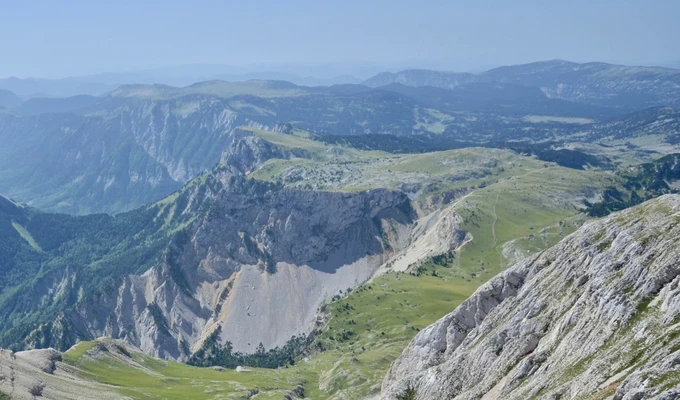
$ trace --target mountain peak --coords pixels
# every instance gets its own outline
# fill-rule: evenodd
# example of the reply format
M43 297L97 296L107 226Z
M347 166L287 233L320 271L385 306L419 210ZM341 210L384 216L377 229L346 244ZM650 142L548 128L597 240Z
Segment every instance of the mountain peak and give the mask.
M0 207L4 208L7 207L11 207L15 208L22 207L12 199L1 194L0 195Z
M12 108L17 106L23 102L14 92L4 89L0 89L0 107L7 108Z
M10 219L16 218L24 214L25 209L24 206L16 202L12 199L0 194L0 218L6 217Z

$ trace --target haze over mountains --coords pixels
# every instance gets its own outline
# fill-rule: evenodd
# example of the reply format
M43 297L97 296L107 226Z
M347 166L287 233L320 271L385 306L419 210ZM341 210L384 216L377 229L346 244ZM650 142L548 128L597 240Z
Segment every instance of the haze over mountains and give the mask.
M122 85L129 84L162 84L176 86L187 86L200 81L219 80L231 81L260 80L285 80L299 85L312 86L327 86L335 84L356 83L384 70L384 67L368 64L344 65L270 65L246 67L236 67L221 65L195 64L190 65L125 72L115 72L60 78L9 77L0 79L0 89L9 90L22 97L66 97L83 94L92 95L101 95L113 90Z
M336 85L328 87L308 87L282 81L247 81L243 82L207 81L179 88L165 85L124 85L101 96L78 95L65 98L32 98L22 102L9 92L3 92L5 112L0 115L0 135L5 143L0 180L0 191L17 199L47 210L78 213L126 211L159 199L175 190L192 178L216 165L222 153L232 141L238 126L248 125L281 130L286 124L321 135L390 134L404 136L441 135L435 140L491 142L502 140L552 140L578 134L600 135L592 122L614 120L634 111L659 105L678 106L680 70L613 66L599 63L582 65L558 61L500 68L477 75L418 70L378 74L361 85ZM644 123L652 126L656 122L651 113ZM669 129L669 137L677 133Z
M460 85L473 82L497 82L517 84L526 86L539 87L549 97L605 106L632 108L644 106L663 105L677 105L678 86L680 82L680 70L666 68L621 66L602 63L579 64L561 60L555 60L522 65L501 67L487 71L478 75L449 73L417 70L407 70L395 74L389 73L380 74L363 83L375 87L395 82L410 86L431 86L451 89Z
M0 392L29 397L38 392L73 400L63 378L76 382L90 393L97 388L134 397L180 398L196 391L200 398L239 397L428 399L478 397L488 399L581 395L591 399L673 398L678 388L676 283L678 194L680 189L680 70L555 60L493 69L477 74L419 70L377 73L365 80L322 86L297 84L286 79L208 80L169 85L151 75L99 77L100 81L3 81L19 90L0 92L0 345L18 353L0 352ZM236 366L254 368L239 374L211 375ZM124 85L111 84L119 79L141 79ZM173 361L214 369L197 369Z
M173 86L187 86L200 81L221 80L229 81L262 80L283 80L303 86L329 86L339 84L363 84L374 87L396 82L411 86L427 86L450 88L463 83L496 81L543 87L554 78L562 79L567 83L581 79L595 79L598 74L605 79L608 74L611 80L615 74L633 74L653 71L658 74L664 73L664 69L650 66L631 67L601 63L579 64L561 60L553 60L520 66L498 67L479 73L449 72L403 68L389 68L399 72L384 72L387 68L370 64L346 65L274 65L248 68L217 65L200 64L125 72L117 72L60 78L24 78L10 77L0 79L0 89L9 90L23 98L34 97L68 97L76 95L102 95L124 84L163 84ZM680 68L679 64L668 64L667 69ZM567 74L569 69L573 70L571 75Z
M3 1L0 27L0 400L445 400L680 400L680 68L678 54L680 2L673 0L468 1L310 0L111 2Z

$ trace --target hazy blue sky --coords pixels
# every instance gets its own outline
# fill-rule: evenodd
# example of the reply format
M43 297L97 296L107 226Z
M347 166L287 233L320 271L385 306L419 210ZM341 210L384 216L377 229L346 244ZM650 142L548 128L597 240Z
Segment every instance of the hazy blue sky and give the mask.
M499 65L557 58L579 61L593 60L634 64L661 63L680 60L680 0L477 0L473 1L439 0L404 1L398 0L339 0L335 1L279 0L222 1L134 0L98 1L86 0L4 0L0 9L0 75L53 77L196 63L240 65L295 63L372 63L390 67L415 66L464 71Z

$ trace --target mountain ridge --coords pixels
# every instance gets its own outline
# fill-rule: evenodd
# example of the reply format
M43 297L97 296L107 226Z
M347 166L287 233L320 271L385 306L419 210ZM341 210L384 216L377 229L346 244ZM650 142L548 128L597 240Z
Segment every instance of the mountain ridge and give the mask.
M680 70L660 67L634 67L595 62L581 64L560 60L553 60L526 64L499 67L475 75L426 70L406 70L395 73L382 73L366 80L363 84L374 87L381 86L395 82L415 86L437 86L450 89L465 83L482 82L503 82L538 87L550 97L574 101L580 103L631 109L658 105L677 106L680 95Z
M17 106L22 103L22 99L14 93L8 90L0 89L0 109L4 108L9 109Z

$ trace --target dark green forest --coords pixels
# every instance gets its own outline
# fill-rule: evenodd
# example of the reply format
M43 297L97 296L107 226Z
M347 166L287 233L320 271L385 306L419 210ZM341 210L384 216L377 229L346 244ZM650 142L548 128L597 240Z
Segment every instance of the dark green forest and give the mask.
M275 347L265 352L264 346L260 343L255 353L249 354L245 354L238 352L234 352L231 342L227 342L223 345L217 342L221 331L219 327L205 340L202 348L193 354L187 363L190 365L202 367L219 366L233 369L239 366L245 366L263 368L277 368L288 365L293 365L296 357L302 353L307 343L306 337L302 335L298 336L293 336L283 347Z
M169 231L163 227L166 208L151 206L115 216L104 214L77 216L44 213L27 207L17 205L3 197L0 201L0 259L4 260L0 268L0 331L4 332L0 338L0 347L20 347L31 331L41 328L33 340L60 348L68 347L69 343L52 343L45 330L62 311L112 288L126 275L143 272L155 263L167 245ZM64 280L60 292L54 295L47 292L46 285L41 282ZM36 297L44 299L43 304L35 304Z
M499 141L479 142L461 141L446 135L433 135L401 136L382 134L368 134L359 136L353 135L317 136L315 139L329 144L344 145L363 150L378 150L396 154L415 153L421 153L475 147L495 148L511 150L518 153L532 155L543 161L552 162L564 167L575 169L582 169L589 167L611 168L611 162L607 158L594 156L580 151L560 148L564 144L559 142L544 142L540 143Z
M651 163L642 164L636 167L632 171L628 170L618 173L623 181L621 188L609 187L605 189L602 200L595 203L585 202L588 215L598 217L639 204L647 200L669 193L676 193L680 191L670 186L670 182L680 180L680 154L670 154Z

